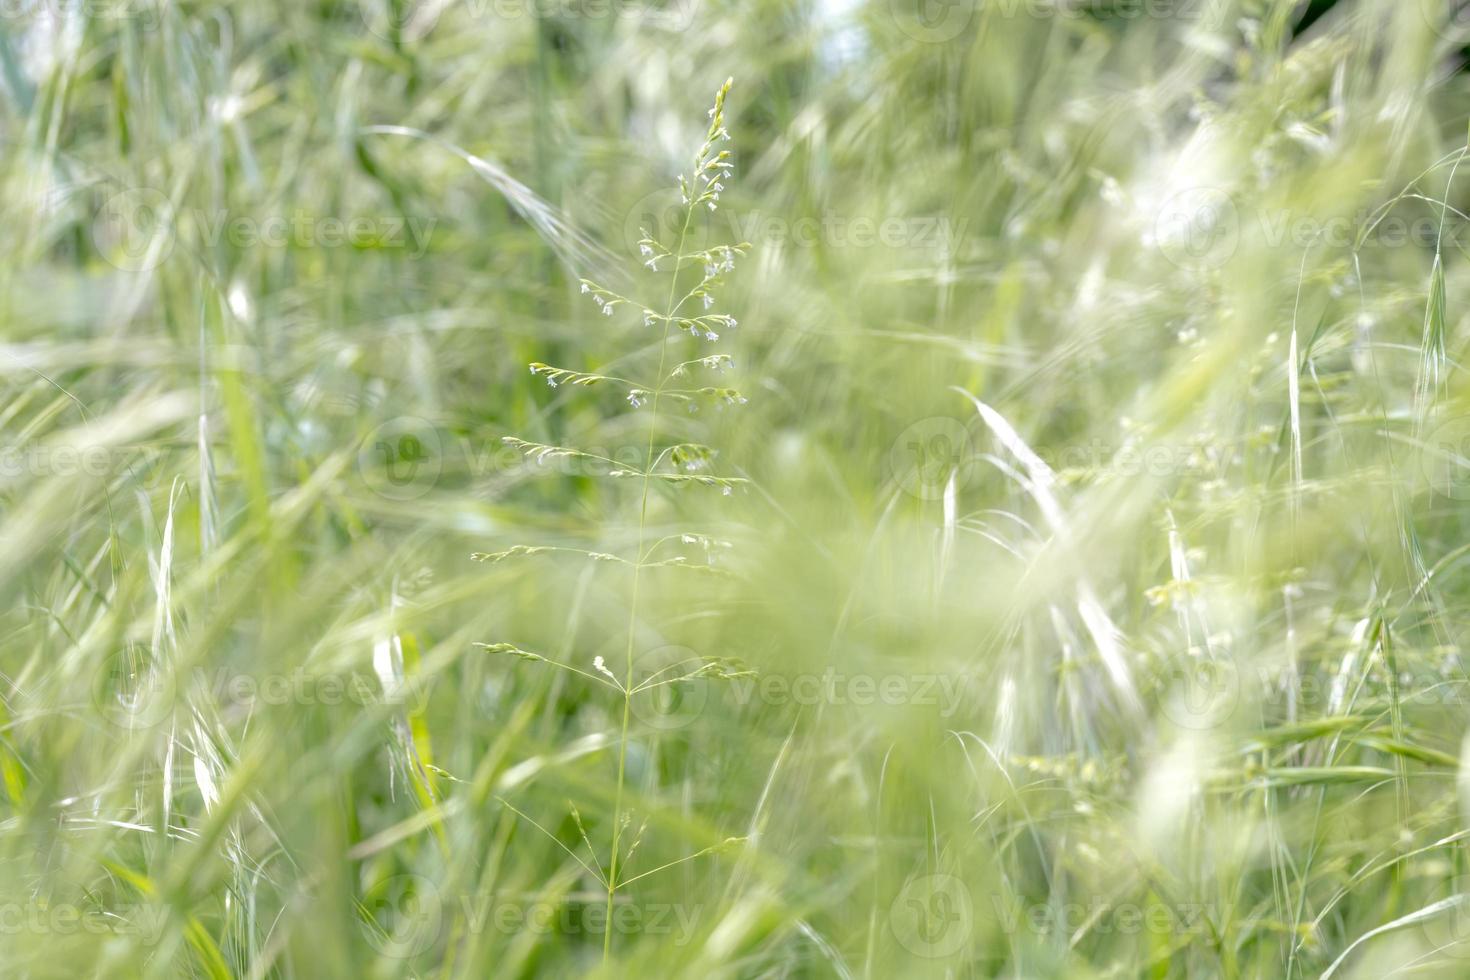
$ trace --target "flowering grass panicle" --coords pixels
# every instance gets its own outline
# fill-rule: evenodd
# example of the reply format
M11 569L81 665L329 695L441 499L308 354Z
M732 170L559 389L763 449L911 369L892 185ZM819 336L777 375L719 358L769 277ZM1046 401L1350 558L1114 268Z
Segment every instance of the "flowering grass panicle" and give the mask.
M704 353L680 359L673 351L678 343L714 344L739 324L734 316L717 311L715 291L751 246L743 242L685 251L697 213L716 211L733 169L730 151L717 146L731 139L725 125L725 100L732 83L726 80L709 111L710 124L689 173L677 177L683 211L680 231L671 248L644 227L637 252L645 268L668 277L667 294L661 306L620 293L587 279L580 280L580 293L588 296L603 316L614 317L623 309L638 311L642 327L661 330L656 361L649 355L650 375L641 380L532 362L528 369L551 387L613 385L627 389L626 402L635 411L647 410L646 446L640 467L613 466L608 477L639 481L636 546L628 556L541 546L517 546L502 552L475 554L475 560L497 562L511 557L552 551L577 552L592 560L620 563L631 568L631 587L624 659L617 673L602 655L592 659L591 670L525 652L510 644L484 644L486 649L534 659L612 689L622 700L617 747L617 782L605 868L583 865L604 886L609 918L618 889L635 880L700 857L743 838L731 838L648 872L629 876L626 867L643 837L641 828L628 847L624 832L633 819L624 804L629 737L634 699L699 678L727 679L747 675L739 661L727 657L697 656L661 668L640 683L635 678L644 568L677 567L720 573L714 555L727 544L684 530L650 543L647 539L649 498L653 488L692 485L717 489L727 496L747 482L744 478L714 473L716 450L700 442L660 442L662 412L673 405L690 414L707 405L723 407L743 405L748 399L734 388L694 380L701 375L710 380L735 366L728 353ZM536 443L510 436L503 441L534 461L571 457L612 462L575 448ZM659 547L675 542L701 547L706 561L656 557ZM610 954L611 930L604 931L604 962ZM589 850L596 851L582 829Z

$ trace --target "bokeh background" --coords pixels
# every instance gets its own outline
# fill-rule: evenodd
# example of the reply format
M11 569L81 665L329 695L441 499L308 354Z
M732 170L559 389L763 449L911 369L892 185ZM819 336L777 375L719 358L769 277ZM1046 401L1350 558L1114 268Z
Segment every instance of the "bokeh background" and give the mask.
M233 0L0 0L0 973L20 977L906 977L1461 976L1470 962L1462 763L1470 433L1465 378L1470 14L1441 0L822 0ZM670 279L638 253L643 232L675 251L684 219L679 192L725 78L732 172L717 210L699 209L684 251L749 242L715 298L739 328L661 343L633 303L604 317L583 278L659 309ZM549 386L528 364L644 379L665 351L679 361L725 353L743 402L661 414L658 441L706 443L734 489L659 481L640 499L652 415L615 384ZM629 700L615 688L630 648L636 682L721 665ZM505 436L590 453L528 460ZM628 560L655 539L661 547L634 594ZM622 865L611 919L605 889L615 833Z

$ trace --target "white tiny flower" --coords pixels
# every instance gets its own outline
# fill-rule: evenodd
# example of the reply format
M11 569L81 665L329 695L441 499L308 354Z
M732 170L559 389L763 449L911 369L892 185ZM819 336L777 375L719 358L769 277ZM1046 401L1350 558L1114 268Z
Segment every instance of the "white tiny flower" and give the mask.
M655 256L654 258L649 258L644 264L652 270L657 271L656 263L657 259Z
M611 317L613 313L613 305L608 303L603 309L604 315Z
M714 300L709 294L705 294L703 298L703 305L705 309L710 308L713 304Z
M651 256L653 252L652 248L646 243L640 246L641 254L645 256Z
M589 285L585 282L581 284L581 293L585 294L590 291Z
M718 334L711 330L712 331L708 331L706 335L708 340L713 341L717 341L719 338Z

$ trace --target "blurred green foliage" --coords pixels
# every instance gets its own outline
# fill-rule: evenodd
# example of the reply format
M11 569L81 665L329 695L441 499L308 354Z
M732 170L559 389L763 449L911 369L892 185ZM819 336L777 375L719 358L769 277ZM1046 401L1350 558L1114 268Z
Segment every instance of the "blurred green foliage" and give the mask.
M1466 219L1467 25L1437 0L1358 0L1323 9L1281 0L885 0L814 5L722 0L0 1L0 972L16 976L1156 976L1461 975L1466 617ZM614 386L549 388L528 363L621 376L663 353L635 310L607 318L578 289L583 277L640 296L657 280L637 253L641 225L672 250L679 173L704 134L710 96L728 75L734 178L691 241L752 243L719 303L742 324L713 343L671 340L679 360L726 352L747 403L668 416L666 435L718 448L713 465L750 488L656 487L645 532L692 566L648 569L635 608L625 558L639 553L639 483L577 456L528 463L505 435L643 466L650 417ZM631 717L622 800L617 761L622 704L593 664L621 665L631 623L639 678L693 655L721 667L664 692ZM625 813L631 877L606 919L607 843Z

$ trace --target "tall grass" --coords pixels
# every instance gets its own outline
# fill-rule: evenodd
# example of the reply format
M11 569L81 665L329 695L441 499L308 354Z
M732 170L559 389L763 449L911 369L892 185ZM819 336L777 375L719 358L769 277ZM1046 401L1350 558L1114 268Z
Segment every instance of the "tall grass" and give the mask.
M733 170L729 151L716 147L731 137L725 127L725 100L733 80L727 80L715 96L707 132L689 174L678 177L682 213L677 239L670 250L642 228L638 246L648 269L657 271L660 259L668 266L669 285L661 313L587 279L581 281L581 292L590 296L604 315L612 318L622 307L641 311L642 325L660 331L652 382L641 382L532 362L530 370L554 388L562 384L589 388L601 383L627 390L626 401L636 409L649 405L646 446L640 469L623 469L616 460L570 448L527 442L517 437L504 437L507 443L536 461L564 458L606 463L609 476L638 479L636 543L630 559L597 552L577 552L591 560L624 563L633 569L622 677L618 678L599 655L591 665L622 695L611 838L605 871L594 869L606 889L606 922L612 922L618 887L625 882L618 874L641 842L646 821L624 855L621 834L632 816L623 810L630 725L635 697L679 687L704 677L732 678L745 674L729 658L694 654L663 664L640 681L634 673L639 641L639 602L644 568L677 568L709 573L722 571L712 560L724 542L691 532L675 532L647 542L650 490L656 483L677 488L688 484L719 489L726 495L749 481L708 473L717 451L700 443L678 442L658 448L660 405L668 401L695 413L702 405L726 406L746 403L745 397L728 386L676 387L694 371L717 372L734 365L728 354L706 354L669 365L670 340L686 334L695 341L719 341L715 328L732 329L738 325L734 316L712 311L715 291L749 243L723 244L686 252L691 225L705 207L713 214ZM528 653L512 645L493 644L486 647L550 665L602 683L595 673ZM517 546L507 551L472 556L484 562L544 552L539 546ZM703 547L705 560L692 565L683 555L653 557L678 545ZM625 879L628 884L715 850L710 848ZM603 963L608 963L613 929L603 934ZM585 845L596 853L573 809ZM697 282L683 273L699 272Z
M516 4L242 0L212 8L180 3L19 4L0 11L0 434L0 974L20 976L1229 976L1460 976L1464 969L1466 490L1466 25L1438 1L1353 0L1332 5L1250 0L1133 4Z

